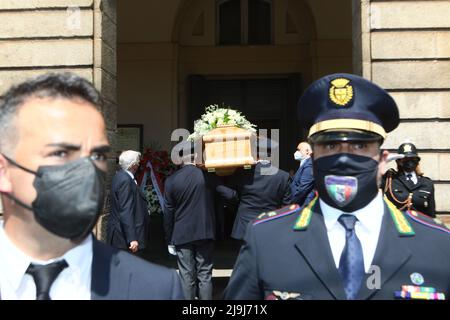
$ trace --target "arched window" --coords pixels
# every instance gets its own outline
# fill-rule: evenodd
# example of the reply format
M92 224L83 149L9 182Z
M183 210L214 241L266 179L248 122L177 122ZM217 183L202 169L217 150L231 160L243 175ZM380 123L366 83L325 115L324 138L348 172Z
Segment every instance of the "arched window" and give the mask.
M217 0L217 32L218 44L221 45L266 45L272 43L272 0Z

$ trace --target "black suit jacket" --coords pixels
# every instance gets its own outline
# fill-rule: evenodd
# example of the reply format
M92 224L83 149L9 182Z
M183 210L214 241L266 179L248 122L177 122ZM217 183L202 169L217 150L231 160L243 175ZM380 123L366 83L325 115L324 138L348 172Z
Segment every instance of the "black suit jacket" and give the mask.
M116 249L97 240L93 236L93 254L91 280L91 300L182 300L184 297L179 276L176 271L146 261L122 250Z
M236 196L236 192L220 184L218 177L213 174L209 174L193 165L186 165L177 171L166 180L165 185L165 194L164 225L167 242L176 245L180 245L192 242L198 240L215 239L215 209L214 198L217 193L226 199L232 201Z
M383 177L382 184L382 190L384 190L387 197L396 207L401 208L404 206L409 194L412 194L412 209L419 211L432 217L435 217L435 209L434 186L432 180L427 177L417 175L418 180L416 184L408 180L403 172L397 172L390 168Z
M91 300L175 300L184 299L181 283L178 274L173 270L146 261L122 250L119 250L104 244L94 239L93 246L92 278L91 285Z
M225 293L225 299L261 299L273 297L274 291L300 294L296 299L346 299L343 285L333 258L324 221L319 204L313 208L310 223L306 230L293 230L301 211L297 208L286 215L282 214L271 220L267 216L261 219L267 221L249 225L244 245L241 250ZM408 215L404 214L416 234L412 236L403 236L397 230L386 204L378 242L372 265L379 266L381 285L370 290L366 283L371 283L370 274L366 275L357 299L394 299L394 291L401 291L401 285L413 285L411 278L412 273L420 273L425 281L423 286L436 288L437 292L445 293L447 300L450 293L450 235L443 225L438 230L417 222ZM436 225L431 218L426 218L430 224Z
M145 195L141 192L139 187L125 170L121 170L117 172L112 181L110 197L111 205L111 213L109 216L107 231L107 243L115 247L122 249L128 249L131 241L138 241L139 245L138 249L144 249L147 245L149 217Z
M255 166L248 170L242 169L238 169L230 178L229 182L231 187L237 190L240 201L231 236L236 239L243 239L247 225L250 221L254 219L263 212L274 210L290 203L291 203L291 193L288 173L280 169L274 174L263 174L265 170L270 170L270 164L257 163Z

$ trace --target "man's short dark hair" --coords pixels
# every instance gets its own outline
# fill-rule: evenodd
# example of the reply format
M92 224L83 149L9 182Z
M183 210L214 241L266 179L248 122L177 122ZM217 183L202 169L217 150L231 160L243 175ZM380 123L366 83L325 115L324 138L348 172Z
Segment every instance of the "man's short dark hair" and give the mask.
M21 106L30 98L52 98L81 99L91 104L95 107L99 109L102 104L101 97L99 93L90 82L81 77L71 73L49 73L26 81L10 88L0 99L0 152L8 153L12 151L18 139L14 121Z

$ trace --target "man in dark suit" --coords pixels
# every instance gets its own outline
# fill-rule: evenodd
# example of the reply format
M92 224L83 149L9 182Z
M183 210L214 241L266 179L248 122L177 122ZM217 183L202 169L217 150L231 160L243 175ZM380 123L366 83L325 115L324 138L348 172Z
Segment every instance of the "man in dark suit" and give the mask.
M382 189L390 201L400 210L409 209L417 210L431 217L435 218L435 209L434 186L433 181L422 173L419 166L420 158L414 144L408 142L400 145L398 149L398 154L403 156L403 158L396 160L397 164L397 171L393 169L389 169L383 177L382 182Z
M140 153L132 150L122 152L119 158L119 164L122 169L117 172L112 181L110 198L111 204L111 213L108 220L107 239L107 243L120 249L129 250L134 253L138 252L142 253L146 247L148 236L149 215L145 196L141 191L134 177L134 175L139 167L140 159Z
M91 231L103 209L106 170L109 147L104 120L100 112L101 108L100 95L88 81L73 74L48 74L24 82L8 91L0 104L0 125L3 133L0 137L0 189L4 210L4 220L0 225L0 294L2 299L74 300L105 299L183 299L180 281L175 271L149 263L124 251L113 248L96 240Z
M386 165L388 152L379 149L387 134L398 126L399 114L395 102L387 92L368 80L351 74L332 74L319 79L306 89L298 104L299 121L302 127L309 130L309 140L313 147L314 176L318 194L307 206L301 207L294 204L276 211L261 214L257 220L248 227L245 240L225 293L225 299L447 299L450 293L450 230L416 211L401 211L384 198L378 186Z
M186 299L194 300L197 296L200 300L212 300L212 273L213 263L212 259L215 236L215 223L214 198L217 192L227 200L232 201L236 199L236 192L220 184L216 176L200 169L195 166L195 155L190 153L182 157L182 167L167 179L165 185L165 192L164 225L167 243L169 244L169 253L171 246L175 247L182 284Z
M280 207L291 203L291 194L289 182L289 174L283 170L274 167L269 161L263 160L259 160L256 165L249 169L240 168L232 175L227 183L238 192L239 200L239 204L232 231L231 237L241 241L244 237L247 224L258 216L263 210L274 210Z
M310 202L314 197L314 180L313 175L311 155L312 151L311 146L306 142L300 142L294 155L295 160L300 161L300 164L291 184L292 202L297 204L301 206Z

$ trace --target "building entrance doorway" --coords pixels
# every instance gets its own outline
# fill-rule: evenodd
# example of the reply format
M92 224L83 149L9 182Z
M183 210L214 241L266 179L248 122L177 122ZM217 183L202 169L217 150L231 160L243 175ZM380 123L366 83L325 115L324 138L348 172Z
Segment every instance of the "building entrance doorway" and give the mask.
M297 127L297 115L296 108L297 100L301 92L300 75L294 75L285 78L271 79L210 79L196 75L190 77L190 95L188 128L192 131L194 121L202 115L206 106L213 104L240 110L250 122L256 125L258 129L268 129L267 133L270 138L270 129L279 129L279 134L279 164L280 168L288 171L297 167L292 155L303 132Z

